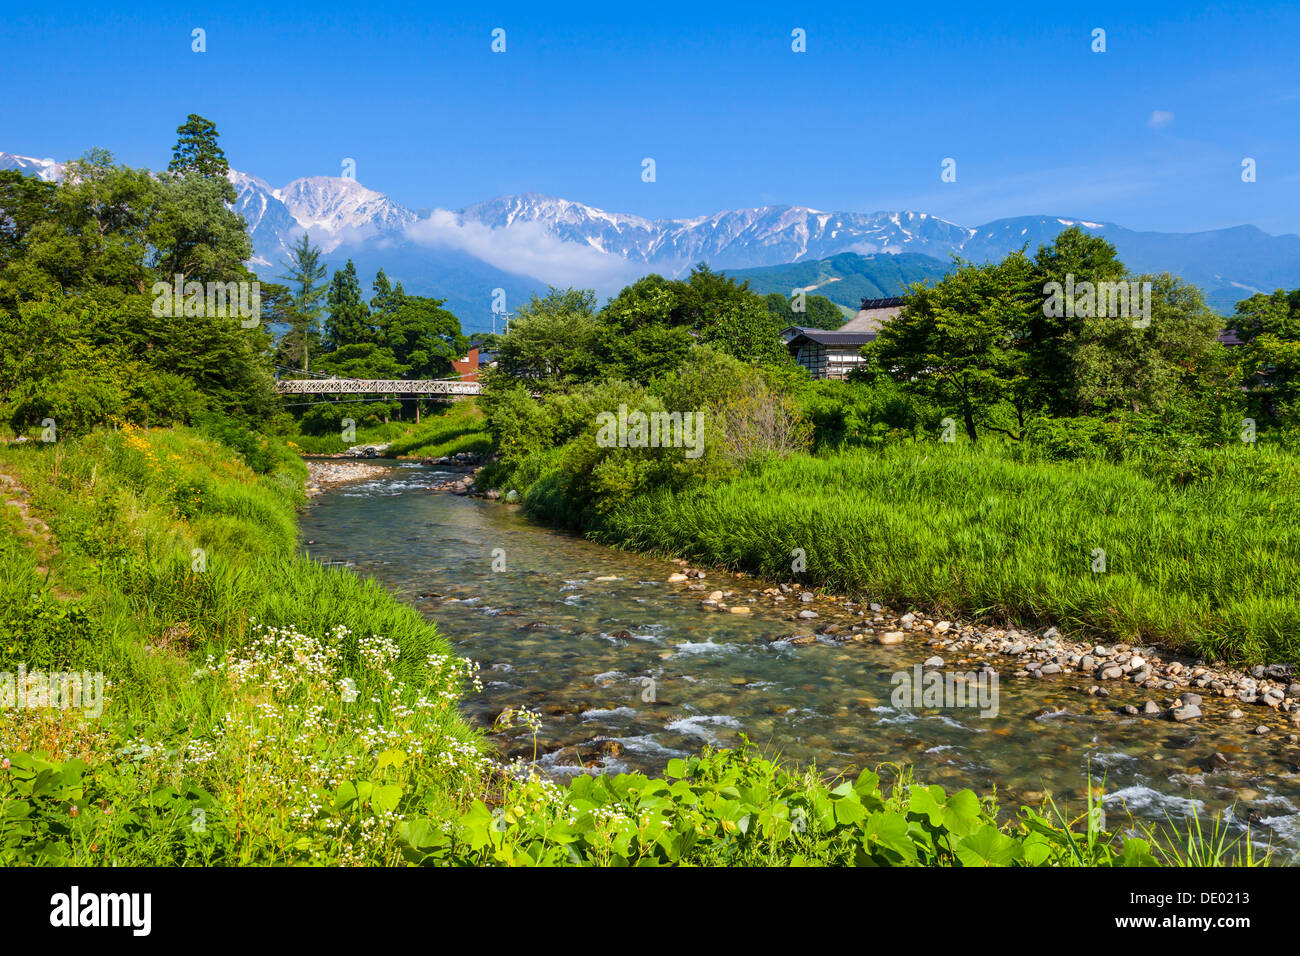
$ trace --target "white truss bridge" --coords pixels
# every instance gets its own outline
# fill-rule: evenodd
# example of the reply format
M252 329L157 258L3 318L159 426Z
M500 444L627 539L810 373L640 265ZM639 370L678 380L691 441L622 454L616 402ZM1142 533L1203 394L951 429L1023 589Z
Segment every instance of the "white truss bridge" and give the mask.
M276 382L276 390L282 394L315 394L444 395L449 396L478 395L482 389L480 383L455 380L377 380L330 378L313 379L281 379Z

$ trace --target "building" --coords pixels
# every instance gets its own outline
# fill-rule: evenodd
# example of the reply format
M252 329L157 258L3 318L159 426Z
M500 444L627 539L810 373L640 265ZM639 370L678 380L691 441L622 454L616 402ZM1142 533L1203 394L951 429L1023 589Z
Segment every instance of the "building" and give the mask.
M783 342L796 362L809 370L813 377L844 380L853 368L862 362L860 349L874 339L884 323L901 313L905 300L901 297L876 299L863 299L857 315L835 331L805 327L791 326L782 333ZM1218 335L1220 345L1232 348L1243 344L1238 332L1229 328Z
M478 346L469 348L467 355L458 360L453 360L453 376L465 382L478 382L478 370L480 366L480 355Z
M899 314L904 304L903 297L864 299L856 316L838 329L833 331L794 326L787 328L782 335L784 343L797 363L808 369L814 378L844 379L853 368L861 363L860 349L875 338L883 324Z

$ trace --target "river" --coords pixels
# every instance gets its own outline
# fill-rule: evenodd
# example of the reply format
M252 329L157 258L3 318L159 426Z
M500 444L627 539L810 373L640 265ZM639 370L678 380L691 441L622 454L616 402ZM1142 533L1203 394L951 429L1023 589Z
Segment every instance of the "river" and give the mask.
M664 559L619 551L539 527L504 503L428 491L449 473L403 462L375 479L344 486L314 499L300 523L307 553L374 578L434 621L459 654L480 663L484 689L464 702L467 717L487 728L504 708L525 706L543 713L536 744L540 766L555 775L636 770L660 775L667 760L713 745L736 745L742 734L769 755L836 774L884 764L910 764L923 782L997 792L1000 805L1039 801L1046 792L1075 814L1082 811L1089 783L1104 789L1107 812L1158 822L1227 809L1234 829L1249 824L1254 840L1290 850L1300 846L1300 748L1277 736L1254 738L1246 726L1191 725L1114 714L1114 703L1080 693L1078 675L1032 680L1001 676L996 717L971 709L905 709L892 706L893 674L910 670L934 652L923 646L839 642L827 637L798 647L787 639L858 613L821 600L777 606L760 599L749 616L705 612L699 603L710 589L762 588L760 584L710 572L700 591L666 581L679 567ZM532 759L535 740L526 730L493 735L504 756ZM793 620L795 610L817 609L816 622Z

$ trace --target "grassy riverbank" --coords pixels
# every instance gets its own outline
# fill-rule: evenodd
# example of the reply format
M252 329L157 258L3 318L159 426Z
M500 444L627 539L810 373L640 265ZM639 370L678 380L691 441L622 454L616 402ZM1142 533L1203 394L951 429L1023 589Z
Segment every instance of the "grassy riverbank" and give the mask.
M343 570L329 570L296 555L293 507L301 501L303 464L286 455L267 474L254 474L232 451L187 429L145 431L126 427L62 444L5 445L0 467L30 492L29 511L49 528L8 526L0 540L3 605L0 671L100 671L107 681L102 715L48 707L7 709L0 727L0 750L11 764L0 780L0 863L144 864L393 863L401 858L393 814L411 804L453 818L480 784L479 741L458 716L454 702L466 672L429 623L373 583Z
M1212 659L1249 663L1300 662L1300 599L1289 581L1300 562L1300 459L1277 448L1247 446L1128 461L1023 462L1000 448L929 443L811 455L797 454L747 469L728 480L641 492L586 526L591 535L608 544L689 558L693 561L939 611L1033 624L1052 622L1077 633L1158 645ZM554 456L524 498L535 515L562 523L583 504L564 500L563 456Z
M482 415L473 401L457 401L438 406L426 411L421 422L401 421L357 426L354 440L344 440L338 432L322 435L299 434L293 437L294 442L304 453L320 455L337 454L354 445L388 444L387 454L392 457L419 458L436 458L464 452L486 454L491 450L491 440L486 430Z
M1213 834L1190 839L1165 832L1131 839L1100 832L1096 807L1070 819L1048 806L1000 814L992 799L913 784L905 772L886 787L873 773L827 783L811 768L789 771L745 749L671 762L662 781L635 775L579 780L564 788L526 773L502 772L458 715L456 701L473 668L450 655L432 624L352 572L325 569L296 554L293 508L301 503L302 464L262 442L258 462L275 462L258 475L230 449L187 429L127 429L60 444L5 445L0 460L11 501L0 537L0 671L98 671L108 679L102 714L47 706L6 709L0 735L0 864L162 865L201 864L767 865L1101 865L1253 862L1249 848Z

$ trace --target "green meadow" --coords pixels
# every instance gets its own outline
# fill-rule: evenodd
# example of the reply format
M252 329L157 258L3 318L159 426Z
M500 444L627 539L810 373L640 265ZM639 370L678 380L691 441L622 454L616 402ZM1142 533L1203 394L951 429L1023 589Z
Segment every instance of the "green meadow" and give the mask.
M789 457L727 480L676 492L660 490L641 495L609 514L594 535L607 543L689 557L693 560L929 609L1037 624L1053 623L1074 632L1163 646L1208 658L1248 663L1300 661L1300 592L1295 588L1294 569L1300 566L1300 460L1268 447L1197 451L1179 460L1019 462L1000 449L931 444ZM804 550L806 571L792 571L794 549Z

